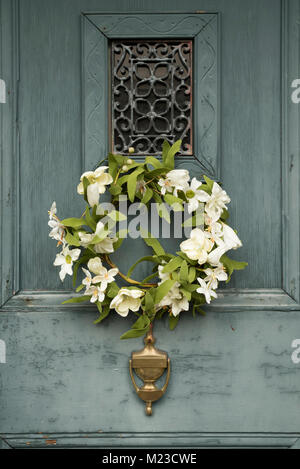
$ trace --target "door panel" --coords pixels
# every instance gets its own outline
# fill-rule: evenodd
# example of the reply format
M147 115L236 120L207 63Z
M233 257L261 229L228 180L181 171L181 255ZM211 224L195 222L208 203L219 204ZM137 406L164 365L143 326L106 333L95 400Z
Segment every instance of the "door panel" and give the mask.
M290 82L297 77L299 57L299 30L296 23L300 10L299 0L221 0L205 1L187 0L184 6L179 1L111 1L109 5L101 0L28 0L24 2L0 0L2 17L7 20L2 30L1 71L7 72L8 104L0 108L2 134L2 212L3 216L2 251L3 306L0 317L0 339L7 341L7 363L0 365L0 432L14 446L45 445L44 433L57 439L57 445L153 445L170 444L206 446L247 445L292 446L298 438L300 418L295 409L298 405L300 368L291 361L291 345L299 329L299 223L294 214L299 212L299 169L297 157L299 150L299 108L290 101ZM97 147L107 151L108 119L103 111L95 126L87 112L104 92L109 63L103 52L107 39L99 18L107 12L139 17L171 11L179 15L200 11L218 18L215 42L218 48L215 116L218 153L215 170L233 200L230 206L232 225L237 228L244 245L234 258L249 261L248 268L234 277L229 287L207 311L207 317L183 317L179 328L171 333L163 321L157 327L158 346L168 351L172 361L172 377L166 397L156 404L152 419L144 417L143 403L135 396L128 373L128 358L132 350L140 348L141 340L119 341L119 337L128 327L127 321L114 316L99 326L92 325L97 313L89 306L72 307L59 305L71 289L70 279L62 285L53 264L56 247L48 238L47 211L52 201L56 200L60 216L81 214L85 208L75 190L82 170L97 163L97 153L90 152L87 130L91 128ZM144 252L143 242L128 241L120 265L130 264ZM201 174L201 166L182 157L177 164L192 168L193 176ZM100 44L89 66L82 43L91 52L99 40ZM97 87L90 86L94 72ZM4 54L9 43L13 52ZM85 37L87 27L92 35ZM194 85L199 86L199 76Z

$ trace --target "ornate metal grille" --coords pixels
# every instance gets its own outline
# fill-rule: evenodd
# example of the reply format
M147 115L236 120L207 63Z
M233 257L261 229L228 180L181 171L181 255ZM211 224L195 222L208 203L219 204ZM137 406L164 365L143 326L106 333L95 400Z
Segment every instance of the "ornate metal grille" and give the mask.
M151 40L144 41L138 40L127 40L125 41L112 41L111 47L112 55L112 118L113 150L122 154L128 154L128 147L134 147L136 155L143 154L160 154L162 142L166 139L171 144L181 138L183 142L181 154L188 155L192 154L192 41L172 40L163 41Z

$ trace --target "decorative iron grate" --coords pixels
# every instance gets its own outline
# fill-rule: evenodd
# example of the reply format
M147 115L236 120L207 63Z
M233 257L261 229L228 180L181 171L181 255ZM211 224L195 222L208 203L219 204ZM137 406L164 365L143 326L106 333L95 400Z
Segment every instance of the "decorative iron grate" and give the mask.
M128 154L128 147L134 147L136 155L145 154L160 154L162 142L166 140L171 144L179 139L183 140L181 155L192 155L192 41L174 40L161 41L153 40L127 40L125 41L112 41L111 45L112 81L112 133L113 137L112 150L122 154Z

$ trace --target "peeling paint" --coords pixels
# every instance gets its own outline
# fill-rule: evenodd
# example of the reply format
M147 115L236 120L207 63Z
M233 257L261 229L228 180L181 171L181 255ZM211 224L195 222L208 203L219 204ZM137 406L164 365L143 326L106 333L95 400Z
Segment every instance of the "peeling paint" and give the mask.
M56 445L57 441L58 440L53 440L47 439L46 441L45 439L45 444L48 445Z

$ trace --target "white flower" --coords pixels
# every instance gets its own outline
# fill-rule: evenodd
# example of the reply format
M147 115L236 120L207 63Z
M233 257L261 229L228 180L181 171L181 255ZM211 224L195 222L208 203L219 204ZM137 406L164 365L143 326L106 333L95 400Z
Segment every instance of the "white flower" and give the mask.
M212 193L205 205L205 210L208 215L212 220L214 222L219 219L221 215L223 210L227 208L225 204L229 203L230 199L226 192L215 182L214 183L212 189Z
M92 242L95 236L94 232L93 234L84 232L78 232L79 238L80 238L80 242L81 246L86 247Z
M186 170L174 169L176 170L172 170L166 174L166 179L161 178L158 183L162 188L160 193L164 195L168 192L172 192L174 188L174 195L177 196L177 191L179 190L186 191L188 188L188 182L190 179L189 172Z
M217 222L213 222L211 218L206 215L205 218L205 224L208 225L207 229L205 230L212 242L218 244L222 244L223 240L223 228L221 223Z
M55 216L57 212L56 203L55 201L54 201L51 206L50 210L48 211L49 215L49 219L52 220L53 218L57 218Z
M176 282L173 286L168 293L161 301L157 306L157 310L165 306L169 306L172 313L175 317L182 311L188 311L189 307L189 303L186 297L179 291L180 283ZM162 274L165 275L167 274Z
M218 281L226 281L228 277L227 273L225 272L223 264L219 264L217 268L213 269L209 268L204 270L206 276L204 280L207 282L212 289L217 289L218 287Z
M81 232L78 233L80 240L81 246L86 247L93 242L95 236L103 237L107 233L104 229L104 224L99 220L96 227L95 233L91 233ZM110 238L108 236L101 241L93 246L96 253L110 253L114 252L113 245L117 240L117 238Z
M193 178L190 185L186 191L185 193L188 199L188 211L190 214L198 209L199 205L200 202L204 203L208 200L210 196L205 191L198 189L201 187L202 183L195 178Z
M98 205L99 201L99 188L97 183L93 183L95 184L90 184L87 188L87 199L90 206L93 207L94 205Z
M101 284L101 288L104 292L106 289L108 284L114 281L114 277L118 274L118 270L119 269L115 268L108 270L104 267L100 267L98 270L98 275L93 278L92 283L95 284L99 283Z
M59 274L61 281L64 281L66 274L71 275L73 274L72 265L73 267L73 262L77 260L79 257L81 252L80 249L75 249L71 250L68 246L65 246L61 252L61 253L57 254L54 263L55 266L61 266L61 269Z
M177 316L183 311L188 311L189 309L189 303L187 299L183 294L181 298L182 299L179 299L175 298L172 303L171 305L171 309L173 316Z
M167 191L168 192L172 192L173 191L173 187L168 179L166 179L160 178L157 184L161 186L161 190L160 190L162 195L165 195Z
M107 188L105 186L110 184L114 181L111 175L105 172L108 168L108 166L101 166L94 171L90 171L83 173L80 179L80 182L77 188L77 192L80 194L84 194L83 178L86 177L90 183L87 189L87 195L88 201L91 206L97 205L99 200L99 194L103 194Z
M221 258L229 249L224 242L218 246L218 247L211 251L208 255L207 261L213 266L218 266Z
M242 242L241 241L238 237L233 229L224 223L222 223L223 231L223 236L224 242L228 248L229 249L236 249L242 246Z
M187 255L191 260L197 260L200 265L205 263L208 257L208 253L212 250L213 245L212 241L208 239L207 235L200 228L196 228L191 231L190 238L184 241L180 244L180 248L183 253Z
M83 272L85 273L85 277L82 282L82 284L86 286L86 291L90 288L92 281L92 277L90 272L86 269L82 268Z
M218 247L211 251L208 256L208 262L213 266L218 266L221 258L228 250L232 249L236 249L242 246L242 244L240 240L234 231L227 225L223 223L216 223L215 232L211 231L211 234ZM222 230L220 231L219 225L221 225Z
M104 239L104 240L94 245L94 249L96 253L103 253L107 254L115 252L114 251L113 243L114 244L119 239L117 238L112 238L108 236Z
M50 226L51 230L49 234L49 237L58 241L58 245L61 244L65 244L65 229L58 218L57 219L56 212L57 214L56 202L54 201L49 211L48 212L49 216L49 220L48 225Z
M205 282L206 281L201 278L197 278L198 281L201 286L196 291L199 293L204 295L207 303L210 304L211 300L212 297L217 298L217 295L215 291L211 289L210 285Z
M102 288L93 285L88 289L86 290L85 294L87 295L91 295L90 302L93 303L98 302L96 301L102 302L104 301L105 295L105 294Z
M161 281L160 283L162 283L164 281L169 279L170 278L170 274L168 273L164 273L163 270L165 266L166 265L159 265L158 268L158 276Z
M140 290L136 289L131 289L121 288L116 296L110 304L110 308L115 310L118 314L124 317L128 316L129 310L136 312L138 311L141 305L141 298L144 294L144 292Z
M60 244L65 242L64 236L65 238L65 232L64 227L58 219L54 218L53 218L49 220L48 225L52 228L49 234L49 237L58 241L59 243Z
M175 283L173 286L169 291L162 299L158 305L157 304L158 309L165 306L170 306L174 300L178 300L182 298L182 295L179 289L180 285L180 283L179 282L175 282Z
M100 274L102 267L103 267L101 259L98 257L94 257L89 260L87 265L89 270L90 271L95 274L97 275Z

